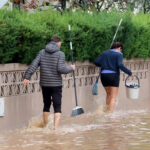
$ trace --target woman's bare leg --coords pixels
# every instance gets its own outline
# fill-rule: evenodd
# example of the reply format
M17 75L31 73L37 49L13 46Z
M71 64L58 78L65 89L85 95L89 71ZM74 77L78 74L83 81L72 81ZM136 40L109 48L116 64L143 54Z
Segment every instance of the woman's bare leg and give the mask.
M118 87L110 87L110 91L111 91L110 95L110 99L109 110L110 113L113 113L116 100L118 92Z
M111 94L110 87L104 87L104 88L106 92L106 106L105 110L107 113L108 110L111 98L110 92Z
M106 92L106 103L107 111L111 113L113 113L116 100L116 99L118 92L118 87L104 87Z
M109 105L110 103L111 94L110 96L111 93L111 88L109 87L104 87L106 92L106 105Z

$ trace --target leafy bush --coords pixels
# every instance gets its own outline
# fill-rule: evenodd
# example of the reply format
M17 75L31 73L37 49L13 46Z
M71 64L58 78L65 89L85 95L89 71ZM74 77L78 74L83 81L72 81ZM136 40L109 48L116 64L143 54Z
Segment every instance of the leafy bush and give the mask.
M136 16L129 12L124 13L112 12L108 13L104 12L100 14L93 13L92 15L87 13L79 12L67 12L62 15L55 11L49 10L37 12L30 14L26 12L19 12L15 9L13 12L5 10L0 10L0 63L8 63L13 62L26 63L30 63L37 54L41 49L45 48L46 43L50 41L52 35L56 34L62 36L63 42L61 49L65 52L67 61L71 60L69 45L69 41L68 24L71 24L72 30L72 37L74 54L75 60L83 61L88 60L92 61L103 51L109 49L113 37L117 26L121 18L123 18L123 22L117 35L116 40L123 42L124 46L124 57L128 58L135 57L142 58L146 58L150 56L150 49L149 45L150 41L149 34L150 36L150 16L148 15L140 14Z

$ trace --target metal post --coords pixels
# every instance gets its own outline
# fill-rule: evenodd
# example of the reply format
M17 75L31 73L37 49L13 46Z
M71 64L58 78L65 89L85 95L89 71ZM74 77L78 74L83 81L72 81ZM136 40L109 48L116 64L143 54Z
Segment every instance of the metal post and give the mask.
M71 32L71 26L69 24L69 34L70 44L70 48L72 60L72 64L74 64L74 60L73 55L72 45ZM75 97L76 105L77 106L78 106L77 97L76 83L75 72L74 70L73 72L74 86Z

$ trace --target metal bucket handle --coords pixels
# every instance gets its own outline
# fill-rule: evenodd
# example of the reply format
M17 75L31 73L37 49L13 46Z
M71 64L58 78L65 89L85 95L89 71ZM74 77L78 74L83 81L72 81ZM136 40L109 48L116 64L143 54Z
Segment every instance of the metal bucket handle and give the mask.
M137 75L134 75L138 81L138 84L140 88L140 83L139 79ZM125 78L125 86L127 86L127 81L130 76L127 76L126 80Z

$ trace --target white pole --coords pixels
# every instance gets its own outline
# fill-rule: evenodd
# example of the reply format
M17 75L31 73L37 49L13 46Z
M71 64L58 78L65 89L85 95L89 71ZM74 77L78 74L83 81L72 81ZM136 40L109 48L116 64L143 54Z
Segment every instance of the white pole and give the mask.
M72 50L72 40L70 39L70 48ZM69 32L71 32L71 25L68 26L69 27ZM71 38L71 37L70 37Z
M111 47L115 40L117 34L120 26L123 20L122 17L117 28L114 36L110 47Z
M4 116L4 98L0 98L0 117Z
M9 7L12 12L13 9L13 3L9 1Z

